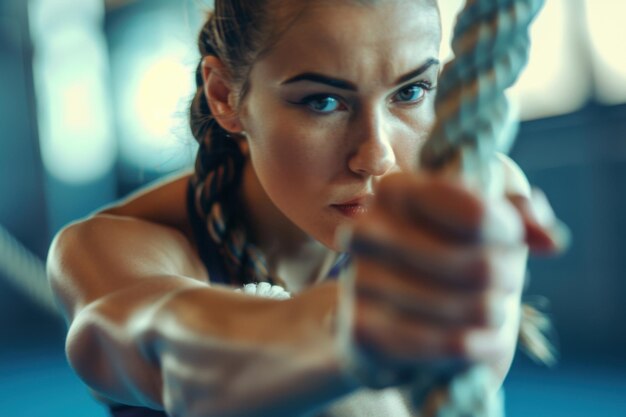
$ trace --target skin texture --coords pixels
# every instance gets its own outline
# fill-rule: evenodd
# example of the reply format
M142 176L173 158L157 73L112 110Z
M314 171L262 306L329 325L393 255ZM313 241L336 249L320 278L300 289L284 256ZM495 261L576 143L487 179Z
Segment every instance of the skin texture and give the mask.
M436 84L437 66L412 79L397 84L397 79L437 57L440 32L436 9L428 2L399 0L366 5L349 2L320 2L304 10L274 46L251 69L248 92L243 98L216 57L204 58L205 93L217 122L232 133L244 134L249 161L244 170L242 196L254 240L268 256L270 266L297 296L288 301L260 300L212 286L195 250L184 206L185 177L174 179L62 231L53 244L48 265L51 282L70 322L67 355L79 375L94 389L112 401L164 409L173 415L198 416L310 415L360 386L346 366L345 355L356 350L366 353L368 366L394 370L411 368L426 361L435 364L453 361L490 363L502 379L509 366L519 326L519 304L528 247L553 252L558 246L550 231L554 218L545 200L532 200L526 179L510 161L503 159L507 196L486 199L467 189L451 172L445 177L416 172L418 150L432 124L434 92L423 91L425 83ZM399 249L403 263L374 256L357 256L354 281L316 285L335 256L337 228L353 226L353 235ZM363 215L355 219L344 216L331 206L366 193L373 194ZM309 81L285 82L310 71L352 83L355 92ZM396 398L373 415L408 413L405 404ZM337 407L330 415L360 414L359 409ZM338 307L351 313L332 320ZM338 349L338 339L348 342Z
M252 165L262 187L274 204L299 229L326 246L335 249L334 237L337 227L347 221L331 205L351 200L363 194L371 194L381 178L392 172L415 170L420 147L433 121L433 106L434 94L421 90L422 99L411 104L398 98L400 91L417 82L436 83L438 65L432 65L426 73L403 83L396 83L397 79L438 56L440 30L436 9L424 7L421 2L404 2L400 7L394 2L385 2L375 6L355 6L349 3L311 7L307 12L281 39L264 58L255 64L250 75L250 89L240 111L241 125L248 134ZM289 79L310 71L349 81L358 91L348 91L309 81L284 84ZM332 95L337 102L337 110L328 114L317 113L301 103L307 96L319 94ZM384 22L406 22L393 31L388 31ZM294 59L293 55L300 45L307 45L307 51ZM358 46L353 41L356 34Z

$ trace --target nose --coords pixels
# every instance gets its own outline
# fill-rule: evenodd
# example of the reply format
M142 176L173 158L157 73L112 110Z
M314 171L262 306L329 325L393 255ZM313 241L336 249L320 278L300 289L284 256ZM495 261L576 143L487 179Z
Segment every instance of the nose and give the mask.
M355 133L355 149L349 158L348 165L351 171L361 176L382 176L389 172L396 164L396 159L394 150L392 146L392 138L393 134L391 126L384 119L384 115L376 114L370 114L355 121L353 132Z

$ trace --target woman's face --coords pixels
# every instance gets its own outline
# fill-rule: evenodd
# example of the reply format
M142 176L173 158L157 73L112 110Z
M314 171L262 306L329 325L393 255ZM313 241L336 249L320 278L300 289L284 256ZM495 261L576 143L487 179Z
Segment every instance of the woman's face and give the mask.
M350 222L363 213L381 178L393 172L414 170L418 163L418 153L434 120L434 88L437 82L440 29L438 10L431 2L418 0L377 1L371 5L360 5L355 2L320 1L310 5L251 69L248 91L240 107L240 121L247 134L251 160L260 185L275 207L282 212L279 217L329 247L334 248L334 236L338 226Z

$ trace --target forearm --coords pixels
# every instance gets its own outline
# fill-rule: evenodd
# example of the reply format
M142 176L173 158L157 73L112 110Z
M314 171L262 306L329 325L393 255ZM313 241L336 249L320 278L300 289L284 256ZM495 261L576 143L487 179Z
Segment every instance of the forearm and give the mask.
M51 282L70 324L67 346L68 359L77 372L95 391L116 402L160 408L181 400L177 395L186 395L189 400L199 402L214 415L301 415L335 399L353 388L342 379L334 352L333 331L328 325L327 317L336 307L337 292L334 283L318 287L287 301L260 299L209 286L204 271L196 267L196 259L186 259L191 250L178 232L141 221L104 217L83 222L61 234L53 244L48 265Z
M203 285L183 278L172 276L154 276L150 281L120 290L94 301L80 310L70 323L66 344L66 353L71 366L86 384L99 394L115 402L131 405L147 406L153 408L161 408L162 401L161 396L162 389L160 369L157 362L148 356L141 339L148 333L154 313L154 308L171 294L186 288Z
M202 391L195 394L202 396L206 415L225 416L294 416L307 415L356 388L342 374L336 352L332 323L327 317L335 311L336 285L329 283L309 290L288 301L281 301L245 296L228 290L208 289L182 291L162 306L157 315L158 328L153 340L186 340L184 344L157 343L155 356L162 358L162 368L185 374L176 359L183 355L190 356L204 352L208 354L194 360L195 367L184 377L193 380ZM213 307L210 314L201 315L194 309L207 303ZM179 398L168 398L165 403L178 402ZM176 389L164 390L176 394Z
M175 289L168 293L142 286L109 296L84 310L75 320L68 339L68 356L79 374L92 388L116 402L160 408L183 401L200 401L205 415L254 416L291 416L308 414L356 388L343 379L334 352L332 334L323 317L304 313L303 307L319 297L306 295L301 298L287 302L253 298L228 291L199 286ZM184 383L186 390L176 386ZM207 311L206 304L214 307ZM287 316L293 324L286 323ZM167 277L154 277L163 280Z

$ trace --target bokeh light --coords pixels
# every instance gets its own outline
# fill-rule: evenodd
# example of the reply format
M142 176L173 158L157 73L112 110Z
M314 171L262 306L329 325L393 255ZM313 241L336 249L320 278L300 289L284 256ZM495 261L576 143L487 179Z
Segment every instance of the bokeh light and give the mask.
M587 50L586 35L576 23L582 15L579 0L547 0L544 9L532 26L530 34L532 45L528 65L518 82L512 89L512 95L519 97L522 119L526 120L565 114L581 108L589 96L591 86L587 61Z
M626 102L626 51L625 41L626 43L626 1L620 0L607 0L603 1L593 0L585 0L587 22L592 50L593 73L596 90L596 98L603 104L614 104Z
M89 183L103 176L112 169L116 156L111 117L109 109L110 102L108 90L108 64L105 39L99 28L105 15L101 0L66 1L38 0L30 3L32 37L36 46L33 67L37 97L41 153L45 169L56 178L66 183L79 184Z
M192 160L189 148L191 141L186 122L188 104L195 87L194 71L197 64L194 39L186 36L185 23L168 8L158 8L150 13L135 13L116 22L116 40L112 45L111 59L113 72L113 86L115 101L115 113L120 136L119 143L121 163L151 172L166 173L189 165Z

